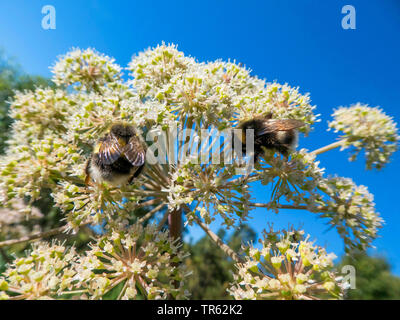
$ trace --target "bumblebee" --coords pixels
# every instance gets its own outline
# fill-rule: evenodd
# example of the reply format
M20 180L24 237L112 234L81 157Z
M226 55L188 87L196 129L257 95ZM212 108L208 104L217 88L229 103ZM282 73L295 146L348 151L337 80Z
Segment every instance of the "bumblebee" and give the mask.
M272 119L272 113L265 116L259 116L241 123L239 124L238 128L242 130L242 134L241 138L242 144L242 151L244 155L246 152L246 129L254 129L254 162L256 162L260 156L264 154L263 148L270 149L277 151L287 158L290 150L294 148L297 142L297 131L296 129L305 125L305 123L299 120L291 119Z
M125 124L118 123L112 125L108 133L104 137L100 138L92 154L88 160L85 170L86 176L85 183L88 185L92 179L97 183L105 181L113 185L121 185L132 182L142 171L145 164L145 149L137 135L133 126Z

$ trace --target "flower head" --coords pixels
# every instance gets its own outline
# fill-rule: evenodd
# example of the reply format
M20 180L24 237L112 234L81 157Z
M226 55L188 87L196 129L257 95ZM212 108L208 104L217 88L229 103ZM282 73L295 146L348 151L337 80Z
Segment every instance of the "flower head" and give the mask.
M74 288L74 279L75 273L73 265L77 258L74 247L69 249L59 243L50 244L43 242L32 244L32 249L26 257L18 258L10 265L4 273L4 279L0 278L0 291L9 298L20 299L56 299L65 294L69 294L69 291Z
M59 85L69 85L76 84L78 88L86 87L88 89L93 89L97 90L103 85L115 82L120 79L120 75L121 67L114 63L114 59L108 57L99 53L90 48L85 50L75 49L64 56L60 57L59 61L53 66L52 71L54 75L52 80Z
M277 233L272 231L264 233L264 238L260 240L261 250L251 245L243 248L246 253L244 263L236 263L237 272L234 276L234 281L228 291L236 299L311 299L328 297L335 298L340 298L342 294L341 284L335 280L335 274L332 270L334 255L326 253L325 249L315 245L303 236L303 231L288 230Z
M379 169L389 162L390 157L397 149L400 138L396 124L393 120L380 109L358 103L349 107L339 107L333 114L334 120L329 123L329 127L336 132L341 131L343 134L341 138L345 140L345 146L353 146L354 150L350 160L354 160L363 148L365 150L366 164L367 169L375 168Z
M353 249L364 250L371 245L371 243L377 236L377 231L381 228L384 221L375 210L375 204L373 201L373 195L369 193L367 187L363 186L357 186L350 178L335 177L321 180L318 188L325 193L321 200L327 205L323 210L320 216L326 218L330 219L329 224L336 227L340 235L344 239L345 245L345 250L348 252Z
M156 226L150 225L144 227L137 224L110 230L108 234L98 239L96 243L92 244L90 250L76 263L77 276L82 284L88 291L90 298L95 299L100 298L120 283L124 283L119 295L120 299L166 299L172 297L176 299L186 298L188 293L184 290L183 283L184 279L188 274L182 261L186 255L181 249L178 241L172 241L169 237L167 232L158 231Z

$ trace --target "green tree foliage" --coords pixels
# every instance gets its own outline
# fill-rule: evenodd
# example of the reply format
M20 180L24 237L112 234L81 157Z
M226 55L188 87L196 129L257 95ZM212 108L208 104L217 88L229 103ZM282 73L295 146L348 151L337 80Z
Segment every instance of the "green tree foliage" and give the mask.
M197 242L193 244L187 244L187 249L191 255L186 261L189 267L193 272L193 276L188 279L188 289L192 294L191 299L233 299L226 290L232 280L231 270L234 268L234 262L221 250L214 243L208 236L205 236ZM236 230L229 238L227 242L235 252L240 252L242 243L253 242L256 240L256 233L252 228L247 225L242 225L241 228ZM221 229L218 232L218 236L222 239L226 240L227 235L225 230Z
M37 87L43 87L54 86L50 80L40 76L30 75L25 74L21 69L19 65L5 54L4 50L0 49L0 153L4 153L5 142L8 136L8 129L12 122L10 117L8 117L9 102L12 98L15 91L33 90Z
M400 278L392 274L390 265L385 257L373 257L361 252L353 257L345 256L340 263L338 267L340 268L345 265L354 265L356 272L356 289L349 289L345 299L360 300L370 300L372 299L377 300L400 299Z

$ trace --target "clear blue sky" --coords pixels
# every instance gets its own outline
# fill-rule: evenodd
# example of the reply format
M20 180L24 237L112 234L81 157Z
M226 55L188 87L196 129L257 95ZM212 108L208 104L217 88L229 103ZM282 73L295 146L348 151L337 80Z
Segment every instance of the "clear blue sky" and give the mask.
M49 76L48 66L53 64L57 56L65 53L72 47L94 47L99 51L116 58L119 64L126 66L133 54L165 41L177 44L179 49L201 61L230 58L242 63L253 70L254 74L260 77L300 87L302 93L310 92L312 100L321 116L322 120L309 137L300 140L300 145L311 150L335 141L335 134L326 131L326 124L334 107L360 102L382 107L385 112L393 116L396 122L400 122L400 4L398 0L293 1L243 1L97 1L15 0L0 2L0 45L16 58L27 72ZM356 183L366 185L375 196L376 207L386 222L379 239L374 242L378 252L387 256L396 274L400 275L399 237L400 233L399 179L400 152L394 155L393 162L380 172L364 170L363 160L352 163L348 163L346 154L335 150L320 156L321 164L328 174L336 174L353 178ZM290 223L299 224L323 245L338 255L343 254L343 243L334 230L327 232L324 223L308 212L283 212L278 215L260 209L254 212L251 224L257 231L261 231L268 221L273 221L277 227L285 227ZM343 30L341 26L341 7L350 3L356 8L357 30ZM42 30L41 25L41 7L48 4L56 8L57 30ZM264 194L258 187L255 191L257 201L263 201ZM199 237L200 231L196 227L190 231L195 240Z

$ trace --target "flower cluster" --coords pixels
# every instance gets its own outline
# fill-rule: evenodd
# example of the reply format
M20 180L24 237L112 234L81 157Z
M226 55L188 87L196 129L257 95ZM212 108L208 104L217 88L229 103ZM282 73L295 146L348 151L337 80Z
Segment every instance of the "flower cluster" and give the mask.
M55 132L62 132L66 131L65 122L66 118L73 103L64 90L58 89L54 90L49 88L38 88L34 91L17 92L11 105L10 111L10 115L15 121L13 126L13 130L17 136L13 135L9 144L13 145L22 143L27 144L33 139L46 133L46 131Z
M353 146L355 149L349 160L354 161L363 148L365 150L366 164L367 169L375 168L379 169L389 162L390 156L397 150L400 139L395 122L380 109L358 103L349 107L341 107L333 113L334 120L329 123L329 127L336 132L341 131L343 134L341 138L345 141L345 146Z
M43 242L33 244L32 250L27 257L17 258L7 269L4 273L4 278L0 278L0 299L8 299L19 300L24 299L28 300L39 299L56 299L66 294L74 287L74 277L76 273L72 267L77 257L75 250L72 248L68 249L61 244L55 243L51 245Z
M81 161L82 157L80 148L62 137L67 130L67 125L66 121L69 113L69 107L74 104L64 91L38 88L33 92L17 93L11 107L11 115L14 119L11 138L8 142L9 146L6 155L1 157L0 166L0 197L5 205L15 197L22 199L28 196L31 203L39 197L42 188L54 188L58 180L67 179L77 174L73 169L74 165Z
M4 157L0 163L0 173L2 177L0 181L0 197L2 197L5 204L15 198L22 199L28 196L31 203L40 197L40 189L47 188L55 189L58 181L66 180L73 181L79 181L78 175L82 176L82 172L75 173L74 166L82 162L82 157L81 152L77 146L55 136L50 134L39 138L40 137L32 138L29 144L24 144L16 145L9 149L10 153Z
M75 267L78 274L79 281L91 299L97 299L102 297L119 284L123 285L119 294L119 299L166 299L170 298L183 299L188 297L188 293L183 286L183 280L188 274L182 261L187 256L180 248L179 240L172 241L166 231L159 231L155 225L150 224L145 227L139 224L129 226L122 223L118 226L110 230L110 234L102 237L81 257Z
M102 220L107 218L112 220L112 216L119 212L121 217L122 217L125 211L122 204L123 200L121 192L117 189L113 188L109 189L104 185L96 185L89 190L87 187L80 187L75 184L67 182L64 182L57 186L52 195L56 204L66 215L66 219L69 224L69 228L74 230L78 229L81 225L89 223L100 223Z
M17 258L7 269L4 273L4 277L0 277L0 299L57 299L69 296L78 298L101 299L114 288L118 289L120 299L185 299L190 295L184 288L184 278L190 275L182 261L186 256L182 249L179 240L172 241L167 231L159 231L156 226L150 224L145 227L139 224L129 225L120 219L118 224L116 220L114 227L109 229L107 234L97 239L84 255L78 255L73 247L68 249L64 245L57 243L50 244L42 242L34 244L32 249L25 258Z
M225 166L222 164L212 164L208 165L207 170L203 170L202 165L197 163L193 163L193 159L189 158L170 176L171 186L168 190L168 203L171 208L178 208L186 205L186 209L192 204L191 211L187 216L189 224L193 223L192 219L194 214L199 213L202 218L208 224L215 220L215 216L218 215L223 219L223 224L228 228L234 225L237 220L245 221L248 216L250 195L248 185L243 183L240 179L230 179L235 175L233 166Z
M265 153L264 160L261 164L261 169L259 169L259 176L263 185L274 184L274 189L272 195L272 200L269 205L269 209L276 209L279 200L282 196L286 200L291 202L295 205L306 203L311 204L315 203L315 197L318 196L315 192L319 182L323 177L324 169L319 167L319 161L315 161L315 155L308 153L306 149L302 149L297 152L293 152L289 161L279 156L274 155L270 150Z
M344 240L345 244L345 250L349 251L352 249L365 250L377 236L377 232L382 226L383 220L375 210L375 205L373 201L373 195L369 193L367 187L362 185L358 186L349 178L335 177L320 180L319 189L327 196L320 199L320 203L324 203L320 216L326 218L330 219L329 224L336 227L337 231Z
M89 89L100 90L101 86L120 80L121 76L121 67L114 63L114 59L101 54L92 49L87 49L83 51L79 49L75 49L64 56L60 57L59 61L53 66L52 71L54 75L52 80L58 85L71 85L76 84L78 89L84 88Z
M167 46L163 44L154 49L142 53L133 59L129 66L133 76L132 84L138 91L142 98L157 100L166 104L167 111L177 115L178 119L190 118L206 127L212 124L220 129L224 129L231 126L231 121L236 120L242 121L254 116L271 113L277 118L292 118L301 120L310 125L316 121L316 117L313 113L314 106L311 106L308 95L301 95L297 89L275 83L268 83L250 75L250 71L234 63L221 61L206 63L198 63L192 58L186 57L173 46ZM301 130L308 131L310 127L305 127Z
M234 281L228 291L236 299L283 299L288 300L299 299L340 298L342 294L342 286L332 268L335 254L327 254L324 248L319 247L310 242L308 237L304 238L304 232L291 229L280 233L269 230L260 241L261 248L250 245L243 248L246 254L244 262L236 264L237 271L234 275Z

